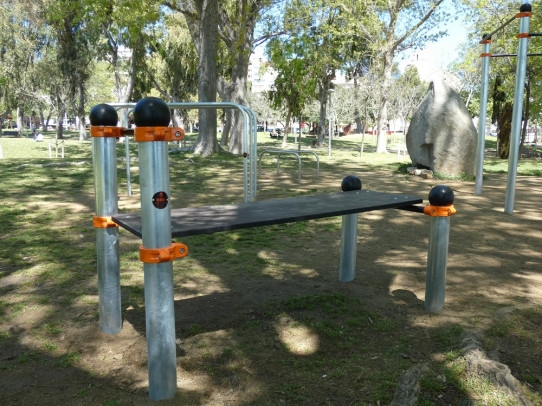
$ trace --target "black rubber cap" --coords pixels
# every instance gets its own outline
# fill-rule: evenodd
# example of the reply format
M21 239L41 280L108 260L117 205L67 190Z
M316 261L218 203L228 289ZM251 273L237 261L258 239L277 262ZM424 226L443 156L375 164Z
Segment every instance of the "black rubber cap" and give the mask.
M487 39L491 39L490 35L488 34L490 33L486 33L482 35L482 41L486 40Z
M429 203L434 206L448 206L453 204L454 200L454 195L453 190L449 187L444 185L440 185L432 188L429 194Z
M91 109L89 116L90 122L92 126L116 126L118 121L118 116L117 112L114 107L107 104L98 104Z
M344 192L357 190L361 190L362 188L362 182L357 176L351 175L346 177L342 180L341 187L342 191Z
M161 99L154 97L148 97L140 100L136 105L133 112L134 120L135 125L141 127L168 127L170 120L170 110L166 103Z
M526 4L521 5L520 10L520 12L531 12L532 10L532 5L528 3L524 3Z

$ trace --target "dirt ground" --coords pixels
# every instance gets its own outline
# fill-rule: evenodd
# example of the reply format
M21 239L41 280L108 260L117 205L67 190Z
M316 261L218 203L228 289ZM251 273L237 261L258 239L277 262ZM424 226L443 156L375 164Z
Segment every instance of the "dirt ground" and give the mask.
M190 272L183 272L183 259L174 263L178 393L175 398L160 404L220 405L349 404L389 404L398 379L409 367L426 363L445 384L439 390L421 385L426 405L485 404L483 400L471 397L466 388L449 384L439 375L445 368L447 352L440 346L438 332L453 326L478 333L489 356L507 365L518 380L532 393L542 393L542 177L518 177L514 215L504 214L506 174L493 174L486 177L482 197L474 194L474 182L434 180L396 174L389 171L360 171L352 164L343 166L334 173L323 171L319 179L306 168L300 185L295 182L295 173L275 176L271 170L261 174L259 199L278 197L284 189L308 193L338 190L343 175L358 174L365 189L419 196L425 200L432 186L444 183L454 188L456 213L451 220L445 309L435 314L423 311L429 217L394 209L360 214L356 279L349 283L338 282L340 219L319 220L314 227L287 225L240 233L233 242L224 232L215 236L180 239L190 247ZM124 288L125 281L142 277L138 271L128 271L123 280L123 328L119 335L105 335L98 330L96 295L60 310L54 351L43 351L39 314L29 311L3 321L2 328L11 337L0 342L0 405L136 405L155 404L148 397L147 366L143 288ZM365 314L363 320L333 312L323 313L309 306L311 299L296 308L293 298L322 298L333 310L336 301ZM354 336L349 342L315 328L342 318ZM123 263L131 262L133 269L141 266L133 252L139 241L122 231ZM4 295L27 281L13 273L0 279L0 287ZM137 195L130 199L121 196L121 208L137 207ZM225 249L229 255L216 261L212 251ZM374 328L378 321L389 322L391 327ZM254 256L248 265L238 258ZM80 209L91 215L90 203ZM92 240L93 230L84 236ZM388 386L376 387L385 380Z

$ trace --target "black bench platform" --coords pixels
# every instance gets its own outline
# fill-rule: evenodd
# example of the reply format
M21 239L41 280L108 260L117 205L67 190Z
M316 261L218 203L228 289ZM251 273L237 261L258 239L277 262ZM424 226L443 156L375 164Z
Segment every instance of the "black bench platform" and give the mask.
M421 198L397 194L378 192L367 190L354 191L258 201L253 203L194 207L175 209L171 210L172 237L180 237L270 225L302 221L321 218L339 216L357 213L392 208L403 208L424 202ZM137 213L113 215L113 221L137 236L142 237L141 224L141 215Z

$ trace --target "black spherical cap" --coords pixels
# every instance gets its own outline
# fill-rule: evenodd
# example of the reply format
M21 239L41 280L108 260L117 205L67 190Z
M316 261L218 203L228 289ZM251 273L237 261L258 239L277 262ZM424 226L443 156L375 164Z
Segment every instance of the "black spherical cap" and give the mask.
M429 194L429 203L434 206L448 206L453 204L454 200L454 195L453 190L449 187L444 185L440 185L432 188Z
M134 120L135 125L141 127L168 127L170 120L170 110L166 103L161 99L154 97L148 97L140 100L136 105L133 112Z
M91 125L94 126L116 126L118 121L118 116L117 112L114 107L107 104L100 104L93 107L90 112L89 116Z
M520 8L520 12L531 12L532 10L532 5L528 3L524 3L526 4L522 4Z
M341 188L343 192L358 190L362 190L362 183L360 179L356 176L352 175L349 175L343 179L341 184Z

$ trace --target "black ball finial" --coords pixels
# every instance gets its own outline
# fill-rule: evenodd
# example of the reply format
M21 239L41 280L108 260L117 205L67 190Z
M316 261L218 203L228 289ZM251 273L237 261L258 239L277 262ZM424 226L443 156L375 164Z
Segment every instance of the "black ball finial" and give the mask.
M489 40L491 40L491 37L489 33L486 33L482 35L482 41Z
M116 126L118 121L118 116L117 112L114 107L107 104L98 104L91 109L89 116L91 125L94 126Z
M170 120L170 110L166 103L161 99L154 97L148 97L140 100L136 105L133 112L134 120L135 125L141 127L168 127Z
M532 5L528 3L524 3L526 4L522 4L520 8L520 12L531 12L532 10Z
M361 190L362 188L362 182L357 176L351 175L345 177L342 181L341 186L342 191L344 192L357 190Z
M439 206L439 207L452 205L454 201L454 195L453 191L450 187L443 185L439 185L432 188L429 194L429 203L434 206Z

